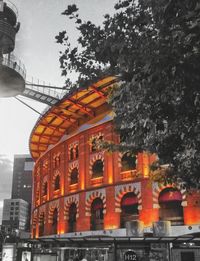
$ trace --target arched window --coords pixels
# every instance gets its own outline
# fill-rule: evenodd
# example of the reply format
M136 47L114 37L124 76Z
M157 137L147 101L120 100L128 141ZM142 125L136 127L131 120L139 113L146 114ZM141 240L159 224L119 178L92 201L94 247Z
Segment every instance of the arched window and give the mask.
M39 225L39 236L43 236L44 234L44 224L45 226L44 221L44 217L45 217L43 212L40 218Z
M134 170L136 167L136 157L132 155L128 152L126 153L122 156L121 163L121 171L123 171Z
M158 200L160 206L159 211L159 218L161 221L165 221L166 220L171 221L171 224L174 225L182 225L183 223L183 208L181 204L182 202L182 196L180 192L175 188L167 188L160 192L160 194Z
M76 222L77 208L75 203L72 203L69 208L69 213L68 226L69 232L75 232L76 230Z
M54 190L56 190L60 189L60 175L57 175L54 182Z
M96 142L96 138L93 138L91 144L91 152L93 152L97 151Z
M52 234L57 234L58 219L58 211L56 207L53 212L52 221Z
M70 148L70 160L73 160L74 158L74 148L72 148L74 147Z
M100 198L96 198L92 203L91 208L91 230L100 230L104 229L104 220L103 207L103 203L101 199Z
M71 185L79 183L78 182L78 169L76 168L74 168L71 173L71 178L70 183Z
M102 160L99 160L95 161L92 167L92 178L102 177L103 175L103 162Z
M60 155L56 155L54 160L55 162L55 168L61 167L60 166Z
M138 220L138 213L139 215L138 208L138 199L134 192L128 192L122 197L121 204L121 214L120 221L122 229L124 226L125 228L125 223L128 221Z
M75 148L75 152L76 160L79 156L79 148L77 144Z
M43 185L43 196L46 196L47 194L47 187L48 185L46 180Z

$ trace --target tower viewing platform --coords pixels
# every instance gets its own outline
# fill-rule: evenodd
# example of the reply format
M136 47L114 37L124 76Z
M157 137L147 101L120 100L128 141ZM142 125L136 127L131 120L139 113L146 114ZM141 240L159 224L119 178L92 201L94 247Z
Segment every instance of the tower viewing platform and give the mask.
M25 68L19 60L17 60L15 56L11 54L15 47L15 38L16 34L19 30L20 24L17 19L18 15L17 9L10 1L6 1L0 0L0 97L8 97L15 96L23 92L25 88Z

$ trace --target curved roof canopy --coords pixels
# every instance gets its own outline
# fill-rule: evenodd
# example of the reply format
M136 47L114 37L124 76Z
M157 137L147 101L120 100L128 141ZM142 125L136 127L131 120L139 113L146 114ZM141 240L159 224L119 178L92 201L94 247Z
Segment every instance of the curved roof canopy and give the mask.
M112 87L112 85L118 81L117 77L110 76L103 79L94 84L90 85L88 88L82 89L78 89L74 92L69 94L66 96L53 106L48 109L38 120L30 136L29 143L31 155L35 161L39 157L47 150L49 145L55 144L61 139L63 135L72 133L80 126L86 122L107 111L111 109L106 101L108 93L108 88Z

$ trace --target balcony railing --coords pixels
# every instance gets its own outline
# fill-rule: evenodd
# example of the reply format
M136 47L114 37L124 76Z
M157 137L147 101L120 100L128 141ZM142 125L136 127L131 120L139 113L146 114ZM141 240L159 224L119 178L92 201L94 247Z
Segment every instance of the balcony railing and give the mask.
M16 17L18 17L18 10L16 6L10 1L8 0L4 0L4 1L9 8L15 13Z
M95 186L96 184L96 186L99 185L103 184L103 177L99 177L95 178L92 178L91 181L91 185Z
M69 185L69 191L72 192L78 190L78 183L74 184Z
M134 178L138 178L138 175L136 170L127 170L129 171L124 171L120 173L121 179L121 180L125 181L123 180L133 180Z
M8 56L1 57L0 60L0 64L1 64L10 68L14 70L20 74L25 80L26 76L26 72L25 67L21 61L17 59L14 55L6 55Z

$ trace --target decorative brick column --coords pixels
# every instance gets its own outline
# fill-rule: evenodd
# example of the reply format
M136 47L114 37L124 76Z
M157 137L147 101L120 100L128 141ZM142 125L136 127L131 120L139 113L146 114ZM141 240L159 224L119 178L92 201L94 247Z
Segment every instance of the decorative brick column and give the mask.
M120 213L115 211L115 188L114 186L110 186L106 188L106 200L107 198L106 205L107 210L106 213L104 215L104 229L115 229L120 228Z
M86 197L86 193L85 192L81 192L83 193L80 193L79 198L79 207L80 205L79 213L79 217L77 219L77 231L89 231L90 229L90 215L86 215L85 206Z
M142 179L141 184L142 205L142 207L139 213L139 220L143 221L144 222L144 226L150 226L153 224L151 223L159 220L159 210L157 206L155 205L153 208L153 197L152 184L150 180L148 179Z

